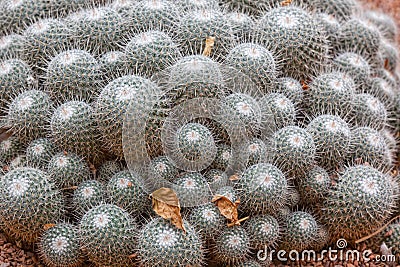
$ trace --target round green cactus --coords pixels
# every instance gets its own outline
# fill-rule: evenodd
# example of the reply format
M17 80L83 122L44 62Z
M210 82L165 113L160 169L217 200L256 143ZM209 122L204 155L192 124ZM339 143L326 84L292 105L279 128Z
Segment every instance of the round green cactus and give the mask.
M45 136L47 133L49 118L54 108L53 102L48 94L42 91L36 90L30 90L21 93L13 99L8 108L8 113L6 117L6 123L18 138L26 142L32 141L34 139Z
M57 190L55 185L45 173L37 169L21 167L23 168L16 168L4 175L0 181L0 217L7 229L11 231L16 237L30 243L36 242L46 224L54 224L59 222L64 216L64 201L61 192Z
M336 56L333 60L333 66L340 71L349 74L351 78L353 78L355 83L358 85L363 84L366 82L371 72L371 68L365 58L355 53L351 52L345 52Z
M302 86L300 82L290 77L284 77L276 80L275 93L279 93L284 95L291 100L293 104L297 106L301 103L302 103L304 94Z
M139 179L133 175L127 170L123 170L113 175L106 186L106 190L109 203L116 205L122 208L126 211L133 215L138 214L145 210L147 202L147 197L143 189L143 185L139 183Z
M96 180L97 180L104 184L109 182L108 181L113 177L113 175L123 170L123 166L122 162L113 160L110 160L106 161L100 165L96 172Z
M188 54L202 54L206 46L206 39L213 37L215 38L214 46L211 52L212 58L221 58L226 55L231 47L234 36L231 30L231 25L225 14L217 10L204 9L202 10L197 10L186 12L179 21L176 26L177 38L179 40L183 50Z
M310 170L303 176L299 177L298 182L298 187L301 198L303 202L310 204L317 204L325 199L331 186L332 182L330 177L327 171L319 166L316 166Z
M60 223L49 229L45 231L42 235L38 244L39 250L39 254L44 263L48 266L55 267L63 266L68 267L73 267L80 266L84 261L84 255L80 245L79 238L78 229L74 225L67 223Z
M20 154L24 152L24 143L23 143L17 138L13 136L12 136L7 139L1 142L0 143L0 162L2 162L5 164L13 159Z
M123 156L122 133L124 116L129 109L133 102L137 105L137 109L143 107L144 110L152 108L145 105L150 105L148 97L157 89L157 85L148 79L134 75L128 75L116 79L112 81L105 87L103 89L97 99L95 106L95 116L97 120L98 128L102 136L102 139L107 149L120 158L124 157Z
M224 62L229 66L231 66L237 69L247 75L256 85L264 87L269 87L275 81L277 74L277 63L273 54L264 47L258 44L254 43L242 43L232 48L229 53L226 57Z
M159 266L185 266L189 265L196 266L202 266L205 258L205 252L199 235L193 226L183 219L183 225L186 230L186 234L183 230L179 229L163 218L155 218L144 225L144 226L140 231L138 239L138 256L140 263L144 266L148 267L156 265Z
M322 27L312 15L303 9L292 5L274 8L264 14L260 21L260 33L261 37L268 49L280 56L278 60L282 63L282 70L285 75L298 79L306 79L318 74L327 61L328 45L327 40Z
M346 169L339 179L336 184L329 192L321 210L321 218L333 237L337 237L344 238L349 241L354 241L373 232L384 224L385 220L390 217L395 206L396 196L394 193L390 177L375 169L369 166L361 165L357 165Z
M227 198L233 203L234 203L238 200L240 200L239 192L234 187L230 186L222 186L224 187L220 187L215 193L215 195L218 195L223 196Z
M293 125L296 118L296 108L292 101L288 98L282 93L270 93L261 98L259 102L261 108L262 118L263 132L268 133L272 131L273 132L286 126Z
M131 69L133 69L135 73L149 77L171 65L182 56L177 45L168 34L161 31L151 30L153 31L142 32L136 35L129 41L125 47L125 52L127 63Z
M275 248L280 240L282 230L279 224L277 219L270 215L257 215L252 217L247 221L245 223L245 227L248 234L250 238L251 247L256 249Z
M354 104L353 112L354 124L358 126L366 126L371 127L378 130L383 128L387 124L388 118L388 113L386 108L384 104L377 98L369 94L356 94L354 100Z
M71 100L80 99L89 101L97 95L101 86L101 80L100 65L96 59L89 53L83 50L74 49L61 52L53 57L48 63L44 79L45 88L50 92L53 98L58 100L61 102Z
M228 175L224 171L217 169L210 169L204 173L204 177L206 178L211 190L213 191L227 185L228 183Z
M217 152L214 160L212 164L212 167L216 169L223 170L225 170L230 163L233 157L232 153L232 149L229 145L223 144L219 144L217 147Z
M254 138L249 140L242 145L242 153L247 154L248 158L248 160L246 166L248 167L252 165L264 162L267 158L267 147L265 143L261 139L257 138Z
M100 70L101 74L102 72L103 80L106 81L111 81L122 76L126 75L129 71L127 63L127 61L125 53L121 51L110 51L105 53L99 58Z
M333 71L320 74L309 84L309 90L307 90L305 99L308 109L308 113L315 116L316 115L328 114L342 116L347 115L351 109L354 102L354 96L356 92L356 87L354 81L351 76L345 73ZM326 101L326 99L330 99L330 101Z
M53 156L54 156L57 150L55 146L49 139L45 138L41 138L33 141L29 144L26 150L26 158L28 165L38 168L42 169L46 169L48 164Z
M196 207L191 210L188 216L188 221L199 231L202 236L204 240L211 240L215 238L221 231L225 225L225 217L223 217L218 209L215 204L211 203L207 203L207 204Z
M94 207L87 212L80 221L79 226L80 243L85 249L90 261L99 266L128 266L134 264L131 255L134 253L135 249L137 230L137 226L132 217L124 210L114 205L108 204L103 204Z
M105 202L106 198L106 191L104 186L99 182L95 180L86 180L79 184L73 192L72 202L73 212L80 218L88 211L92 208Z
M310 248L316 240L318 236L319 225L316 219L312 214L302 211L298 211L290 213L286 216L282 226L283 230L282 237L282 243L280 246L287 251L295 250L298 251L302 251Z
M151 174L171 182L178 176L179 172L179 170L172 162L167 156L160 156L151 160L148 167L150 175Z
M71 151L79 155L96 161L102 156L101 154L99 142L100 136L99 130L93 108L87 103L80 101L70 101L63 104L56 109L51 118L50 124L51 136L54 143L60 148L66 151Z
M232 31L237 40L241 40L249 38L253 33L255 25L255 23L252 18L252 17L244 13L238 12L229 12L227 15L227 19L231 26L232 27Z
M317 150L316 154L317 160L320 165L329 169L336 168L344 163L347 156L351 138L350 133L351 131L349 125L340 117L332 115L320 115L312 120L307 126L307 130L312 136Z
M1 61L0 66L0 108L3 109L8 105L10 100L18 94L25 90L32 89L31 87L35 84L35 80L33 76L33 71L27 63L22 60L18 59L10 59Z
M389 150L384 138L378 131L369 127L359 127L352 130L351 135L351 139L350 144L352 149L349 155L349 161L355 161L360 160L363 162L367 162L373 166L385 168L386 167L391 167L391 161L388 161L387 154Z
M68 153L64 152L62 153L58 153L51 158L48 163L47 167L47 171L52 181L60 188L68 188L72 187L77 186L84 181L89 180L91 173L88 165L82 158L77 155L73 153Z
M26 43L24 36L17 34L8 34L10 35L5 35L1 37L0 38L0 61L7 60L5 59L21 58L23 57L23 53Z
M393 18L392 18L388 15L378 11L369 10L364 13L364 17L371 22L376 25L380 31L381 34L386 38L392 42L394 42L397 34L397 27L395 22Z
M209 199L211 194L207 181L205 177L199 173L195 172L187 172L175 178L172 185L172 189L176 192L180 201L181 205L188 206L194 205L196 201L207 203Z
M65 24L70 29L71 42L77 42L80 47L84 47L94 55L98 55L118 48L118 44L121 44L127 29L125 29L122 16L115 10L109 7L103 7L98 7L87 9L83 9L75 13L70 14L65 20ZM79 39L75 37L79 35Z
M270 164L264 163L260 163L251 166L244 171L235 185L240 193L240 199L245 210L250 213L254 214L275 213L280 208L284 206L288 200L288 190L289 186L285 176L280 169Z
M167 0L144 0L136 3L133 7L130 16L132 26L135 30L137 32L147 31L153 29L171 31L176 31L175 26L182 14L180 8L176 2Z
M218 236L215 241L215 247L213 251L215 259L218 261L219 265L227 266L231 266L242 262L248 259L250 255L250 250L251 246L249 234L247 232L243 227L237 226L238 227L225 228Z
M271 140L270 149L271 155L274 160L283 171L287 171L290 175L295 174L304 173L316 159L316 145L311 134L304 129L296 126L287 126L275 132Z

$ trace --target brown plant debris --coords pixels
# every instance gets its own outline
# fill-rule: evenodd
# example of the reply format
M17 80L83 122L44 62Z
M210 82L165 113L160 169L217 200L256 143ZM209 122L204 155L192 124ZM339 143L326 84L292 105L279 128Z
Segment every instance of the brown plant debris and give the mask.
M152 199L152 207L155 212L160 216L165 219L170 220L173 225L182 230L186 233L186 229L185 229L180 211L180 206L178 197L176 193L173 189L163 187L153 192L150 196Z

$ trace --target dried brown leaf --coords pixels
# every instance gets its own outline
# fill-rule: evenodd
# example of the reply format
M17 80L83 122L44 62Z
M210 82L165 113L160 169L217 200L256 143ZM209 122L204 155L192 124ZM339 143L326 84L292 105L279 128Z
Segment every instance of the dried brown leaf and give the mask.
M229 199L225 196L221 195L215 195L212 200L212 202L216 204L221 214L229 220L228 226L240 225L241 224L239 223L248 218L246 218L238 220L238 211L237 209L240 203L239 199L234 203Z
M152 199L152 207L155 212L160 216L165 219L170 220L173 225L182 230L186 233L186 230L183 224L182 217L180 213L180 206L178 197L174 190L167 188L162 187L154 192L150 195Z
M215 43L215 37L207 37L206 40L206 45L203 51L203 55L208 57L210 56Z
M233 175L229 177L230 182L231 181L235 181L239 180L239 176L237 174L233 174Z

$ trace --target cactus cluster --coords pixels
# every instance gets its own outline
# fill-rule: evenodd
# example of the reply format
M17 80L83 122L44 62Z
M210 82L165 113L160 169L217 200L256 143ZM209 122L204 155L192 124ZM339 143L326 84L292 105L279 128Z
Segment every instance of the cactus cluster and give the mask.
M395 22L385 14L363 9L356 0L298 0L286 1L264 0L91 0L2 0L0 6L0 229L16 239L37 248L43 263L51 267L77 267L89 262L97 266L227 266L263 266L270 263L256 258L259 249L319 250L341 238L353 242L379 229L400 211L398 197L400 190L399 178L394 177L399 171L400 92L399 51L395 42L398 33ZM393 234L379 237L389 246L398 246L398 222L385 229ZM180 202L168 195L156 195L162 187L172 189Z

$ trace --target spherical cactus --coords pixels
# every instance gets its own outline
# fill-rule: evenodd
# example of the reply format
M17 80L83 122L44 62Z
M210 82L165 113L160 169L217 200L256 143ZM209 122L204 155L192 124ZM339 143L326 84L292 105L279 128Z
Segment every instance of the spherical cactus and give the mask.
M386 124L388 120L388 113L386 108L384 104L377 98L369 94L355 94L354 101L352 111L352 116L354 119L354 124L358 126L366 126L371 127L378 130L383 128Z
M346 169L344 173L340 176L336 184L329 192L321 210L321 218L333 237L345 238L348 241L354 241L375 231L390 217L395 206L396 196L393 191L391 183L391 178L370 166L358 165Z
M1 2L0 9L0 30L1 36L9 32L20 32L24 27L46 15L48 6L47 1L41 0L37 1L31 0L24 0L18 1L6 0Z
M327 171L319 166L315 166L315 167L308 171L305 175L298 178L298 186L299 192L301 196L302 201L309 204L317 204L324 200L327 195L332 183L331 179Z
M339 28L340 30L340 24L338 20L333 15L325 13L319 13L315 14L315 16L316 21L321 24L325 31L327 35L329 42L333 45L337 43ZM333 50L333 46L331 49Z
M113 175L123 170L123 167L122 162L113 160L110 160L106 161L100 165L96 172L96 180L97 180L104 184L109 182L108 181L113 177Z
M338 35L337 44L336 50L344 52L353 52L358 54L371 61L374 60L379 49L380 41L380 35L378 29L370 22L357 19L350 19L343 24L340 28Z
M127 61L125 53L121 51L111 51L104 53L99 59L100 69L101 75L102 73L104 83L108 81L111 81L122 76L126 75L129 71L127 67Z
M254 30L255 24L255 23L252 18L252 17L244 13L238 12L229 12L227 15L227 19L230 24L232 28L233 35L235 36L237 40L245 40L249 38L252 34Z
M260 104L254 97L249 94L241 93L234 93L224 97L223 101L229 110L229 112L235 113L241 121L245 126L248 131L254 133L260 128L261 124L262 116Z
M264 162L267 158L267 148L266 144L260 139L258 138L254 138L249 140L242 145L242 149L243 153L248 155L248 160L246 166L248 167L252 165Z
M328 48L327 41L322 26L317 23L310 13L298 7L292 6L286 6L272 9L263 16L260 21L260 34L267 47L273 52L280 56L279 60L282 60L282 70L285 75L300 79L307 79L319 72L326 63Z
M217 152L214 160L212 164L212 167L216 169L222 170L224 171L230 163L233 157L232 153L232 149L229 145L223 144L219 144L217 147Z
M223 87L223 76L219 64L205 56L197 55L183 57L167 70L167 86L169 87L168 96L170 97L173 104L178 104L182 101L196 97L217 97L224 94L222 87Z
M303 95L304 95L302 86L300 82L290 77L285 77L277 79L275 89L275 93L279 93L284 95L291 100L293 104L297 106L301 103L303 99Z
M131 20L131 24L137 32L146 31L153 29L171 31L175 31L178 30L174 27L177 22L182 14L179 12L181 11L176 2L171 1L167 0L143 0L135 4L132 10L130 18Z
M228 176L224 171L217 169L209 169L208 171L204 173L204 177L206 178L211 190L214 191L228 184Z
M43 137L47 132L49 118L54 108L52 101L47 93L37 90L30 90L21 93L13 99L9 106L6 121L6 125L10 126L11 129L18 138L26 142L28 142L39 137Z
M53 156L49 161L47 167L47 171L52 181L60 188L68 188L72 187L77 186L82 182L90 179L90 175L91 175L89 167L85 161L80 157L73 153L59 153Z
M356 11L358 6L357 4L359 4L354 0L307 0L306 2L311 6L315 8L320 12L325 12L333 16L341 22L346 21L352 17Z
M239 10L248 15L257 17L258 16L262 15L265 11L270 9L274 1L268 0L253 1L241 0L222 0L223 4L227 7L228 10Z
M31 87L35 81L33 76L33 72L27 63L19 59L10 59L1 62L0 65L0 108L3 109L9 104L10 99L19 93L26 90L31 89Z
M187 206L191 206L195 201L199 201L205 203L209 200L211 192L209 190L208 184L206 178L199 173L195 172L190 172L180 175L173 181L172 190L173 188L176 192L180 201L181 205Z
M137 226L132 217L124 210L114 205L106 204L102 204L91 209L84 215L79 224L79 233L81 241L81 244L85 249L90 261L98 266L128 266L133 264L131 256L134 252L136 240L136 232Z
M390 248L393 255L399 255L400 251L400 224L398 220L396 220L387 227L380 235L380 237L387 247Z
M258 44L254 43L243 43L236 46L230 50L229 54L226 56L225 63L226 64L233 67L247 75L256 85L264 87L269 87L275 81L277 74L277 63L273 54L264 47Z
M314 163L316 155L316 146L311 134L304 129L296 126L287 126L275 132L271 140L271 155L283 171L288 171L289 174L304 173L310 165Z
M349 155L349 161L355 161L360 160L363 162L367 162L373 166L380 167L390 167L391 162L387 162L387 154L389 150L384 138L378 131L373 129L369 127L361 127L354 129L351 133L351 152Z
M336 168L344 163L347 155L351 137L350 134L350 128L346 122L340 117L332 115L320 115L312 120L307 126L307 130L312 136L317 149L316 153L317 161L320 165L330 169L332 168Z
M204 9L200 10L190 11L184 14L176 25L177 37L181 44L183 50L190 54L202 54L206 47L206 40L209 38L215 38L214 45L211 52L211 56L214 58L220 58L226 54L232 46L232 42L234 38L233 34L231 30L231 26L225 14L216 10Z
M209 161L214 159L217 149L211 131L205 126L201 124L197 123L189 123L184 125L180 128L176 134L176 141L178 150L177 153L180 153L186 160L193 161Z
M100 65L94 57L86 51L74 49L62 52L53 57L48 63L44 79L45 88L50 92L53 98L59 100L60 102L77 99L90 100L98 94L101 84L101 80Z
M259 101L261 109L263 126L263 132L267 133L274 132L277 130L290 125L293 125L296 118L296 108L292 101L288 98L282 93L270 93L261 98Z
M16 34L8 34L10 35L5 35L0 38L0 61L2 61L7 59L18 58L22 58L23 56L23 52L26 44L26 40L25 39L22 35Z
M51 136L54 143L60 148L66 151L70 151L84 157L88 157L90 159L97 159L101 157L101 154L98 141L100 138L99 130L93 109L89 104L81 101L70 101L63 104L56 109L52 116L50 124Z
M110 204L113 204L124 209L126 211L133 215L135 214L139 214L145 209L147 202L147 197L143 188L137 177L133 175L127 170L123 170L113 175L109 181L106 187L107 196Z
M386 14L376 11L369 10L364 13L364 17L369 21L373 23L379 29L381 34L386 38L392 42L394 43L397 32L397 27L395 21L391 17Z
M239 194L237 190L234 187L230 186L222 186L224 187L220 187L215 193L215 195L219 195L223 196L227 198L233 203L234 203L238 200L240 200L239 198Z
M250 213L255 214L274 213L280 208L284 206L287 201L289 186L285 176L280 169L270 164L264 163L258 163L260 164L253 165L248 168L241 174L240 178L235 184L240 194L240 199L245 210Z
M45 138L41 138L33 141L29 144L26 150L26 157L28 164L29 165L38 168L42 169L46 169L49 162L56 152L57 151L55 146L49 139Z
M215 204L211 203L207 203L207 204L196 207L191 210L188 216L188 221L199 231L203 238L203 240L207 240L214 239L221 231L225 225L225 217L223 217L218 209Z
M79 241L78 229L74 225L67 223L61 223L52 227L44 232L41 237L38 245L39 249L39 254L44 263L48 266L55 267L59 267L63 266L68 267L73 267L80 266L84 261L84 255L81 249Z
M73 211L79 218L92 208L105 202L106 198L106 191L104 186L99 182L95 180L88 180L79 184L73 193L72 203Z
M389 71L394 72L396 71L397 65L399 58L399 53L394 45L385 40L381 40L379 51L383 57L384 67L389 70Z
M38 21L26 28L23 34L26 43L24 52L24 56L28 62L35 66L38 69L45 68L46 64L50 58L61 51L67 44L67 38L66 38L69 33L68 28L65 24L61 19L47 18Z
M295 188L291 187L288 189L287 200L286 205L290 208L295 208L300 204L301 198L299 191Z
M186 11L195 10L200 10L208 8L209 9L218 9L219 7L219 1L215 0L178 0L177 3L181 7Z
M133 75L128 75L116 79L110 82L101 92L96 102L95 109L95 114L98 124L99 129L102 135L102 139L107 149L117 156L123 158L123 153L122 136L124 117L131 104L135 103L137 109L143 107L143 111L153 107L149 102L153 92L157 89L157 85L148 79Z
M179 169L175 166L167 156L160 156L151 160L149 164L148 169L150 174L160 178L171 182L177 177L179 173Z
M367 61L360 55L352 52L345 52L336 56L333 60L333 66L340 71L346 73L350 75L350 77L354 79L354 81L357 85L364 84L368 78L371 72L371 68Z
M24 144L17 138L13 136L12 136L7 139L1 142L0 143L0 162L2 162L5 164L20 154L23 153L24 149Z
M148 222L140 231L138 239L138 257L142 265L148 267L157 265L158 266L202 266L204 261L205 252L199 235L192 225L185 220L183 220L183 225L186 229L186 233L179 229L163 218L155 218Z
M275 248L280 240L282 230L279 224L277 219L270 215L257 215L252 217L247 221L245 223L245 227L248 234L250 238L251 247L256 249Z
M375 97L377 98L385 105L386 109L390 109L391 107L395 105L396 92L395 87L390 82L383 78L377 77L371 77L368 81L367 83L362 86L362 92L365 93L370 94Z
M323 73L319 75L309 84L309 88L306 92L306 96L305 103L308 108L308 112L312 115L316 115L329 114L341 116L343 117L348 114L351 109L354 102L354 97L356 88L353 80L350 75L340 72L333 71L331 72ZM329 102L325 100L329 98Z
M70 38L72 42L77 42L81 47L85 47L93 54L97 55L109 51L115 50L122 41L124 37L125 30L122 16L115 10L109 7L95 7L97 8L86 9L70 14L65 20L65 24L70 30Z
M172 65L181 55L178 46L169 35L161 31L153 31L141 32L132 38L125 47L125 52L127 63L131 69L133 69L135 73L149 77L158 72Z
M282 226L283 230L282 237L282 242L281 247L288 251L295 250L300 252L301 251L311 248L318 236L319 225L315 218L312 214L302 211L297 211L291 213L286 216Z
M27 242L36 242L43 229L46 224L54 224L61 220L64 213L64 202L61 193L50 180L46 173L34 168L16 168L4 175L0 181L0 216L6 227L17 237Z
M231 266L235 264L238 264L248 259L250 254L250 249L251 247L249 234L247 232L243 227L237 226L238 227L225 228L218 236L215 241L215 247L213 251L215 259L219 262L219 266Z

